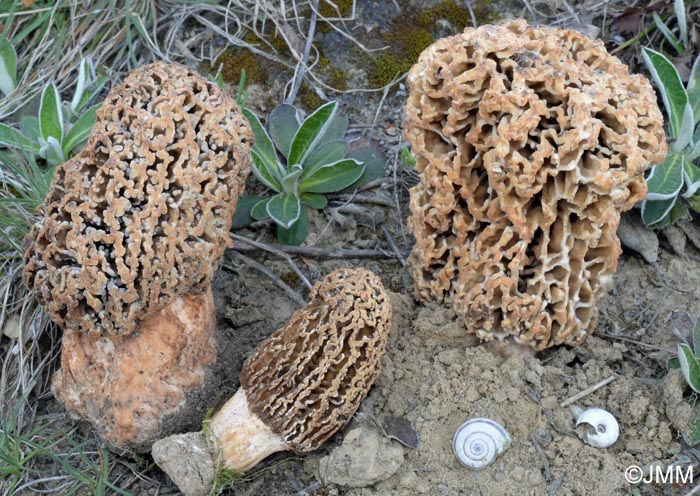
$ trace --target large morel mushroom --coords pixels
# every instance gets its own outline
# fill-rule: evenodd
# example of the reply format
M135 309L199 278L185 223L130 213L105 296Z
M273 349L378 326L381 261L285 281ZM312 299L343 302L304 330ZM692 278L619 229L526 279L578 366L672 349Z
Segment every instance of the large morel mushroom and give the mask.
M210 284L218 261L229 242L229 226L249 169L252 133L234 100L215 85L183 66L157 63L133 71L122 84L113 88L102 105L85 150L57 168L53 183L41 209L43 216L27 237L24 276L26 287L34 290L48 315L64 330L60 370L54 376L53 391L73 416L90 420L105 439L120 447L146 451L154 439L181 428L189 416L181 414L192 394L201 393L216 359L215 317Z
M338 269L315 284L310 294L310 303L295 312L285 325L260 344L244 364L240 375L241 388L207 423L204 433L178 435L156 442L153 447L153 459L163 468L187 496L209 494L216 471L227 470L242 472L249 469L274 452L290 450L300 455L315 450L349 421L380 372L380 359L385 350L391 319L391 304L379 278L372 272L362 269Z
M410 95L405 110L405 136L417 158L420 183L411 189L409 228L417 239L408 264L420 299L451 302L469 331L484 339L512 337L539 350L560 343L580 344L594 328L597 317L596 302L610 287L621 249L616 233L621 213L643 199L647 190L643 174L650 164L662 162L666 154L663 119L650 84L643 76L629 74L626 66L607 53L602 42L592 40L575 31L529 26L521 20L497 26L487 25L438 41L425 50L409 74Z

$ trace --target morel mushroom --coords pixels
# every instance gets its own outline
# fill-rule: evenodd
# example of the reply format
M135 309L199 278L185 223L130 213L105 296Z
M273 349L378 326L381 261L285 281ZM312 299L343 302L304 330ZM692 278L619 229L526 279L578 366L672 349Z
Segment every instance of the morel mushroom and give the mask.
M203 389L216 357L215 318L210 285L218 261L229 242L228 234L232 216L249 170L252 133L234 100L206 79L183 66L157 63L133 71L122 84L112 89L102 106L84 151L58 167L49 192L41 208L43 216L27 237L24 276L25 285L34 290L48 315L64 330L61 368L54 377L53 391L74 416L92 421L101 435L116 446L146 451L153 440L182 427L190 396Z
M348 422L380 372L380 359L385 350L391 316L391 305L379 278L371 272L363 269L339 269L315 284L310 294L310 303L294 313L287 323L259 345L243 366L241 373L241 388L213 417L202 434L193 439L192 434L175 436L156 442L153 447L154 459L187 495L208 494L216 470L227 469L241 472L249 469L274 452L288 450L301 454L313 451ZM192 473L203 479L197 488L192 488ZM199 449L206 445L208 453L203 459Z
M594 41L575 31L530 26L520 20L497 26L486 25L436 42L424 51L408 76L410 94L405 110L405 135L416 157L421 182L411 189L409 228L417 239L408 262L420 299L451 302L469 331L484 339L511 337L538 350L561 343L580 344L596 325L596 302L610 287L621 249L616 233L621 213L645 197L647 189L643 174L650 164L662 162L667 152L662 119L651 84L642 76L629 74L625 65L607 53L601 41Z

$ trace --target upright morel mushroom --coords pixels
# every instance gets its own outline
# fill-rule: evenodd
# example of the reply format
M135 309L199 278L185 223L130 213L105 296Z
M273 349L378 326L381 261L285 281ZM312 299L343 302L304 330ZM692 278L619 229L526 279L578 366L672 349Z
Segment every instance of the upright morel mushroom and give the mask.
M235 102L215 85L183 66L157 63L133 71L122 84L112 89L99 111L85 150L59 167L42 208L43 216L27 237L24 278L27 287L34 290L49 316L64 330L61 367L54 377L53 391L73 415L91 421L105 439L120 447L147 450L154 439L181 427L187 416L180 413L191 395L201 390L216 358L215 318L210 284L218 261L229 241L228 234L232 216L249 170L252 133Z
M241 472L249 469L274 452L288 450L301 454L313 451L349 421L380 372L380 359L385 350L391 316L391 305L379 278L371 272L363 269L340 269L328 275L314 286L310 294L310 303L294 313L285 326L275 332L257 348L244 364L241 373L241 388L207 423L207 429L200 435L175 436L154 443L153 457L187 495L209 494L215 470L227 469ZM192 473L203 479L196 489L192 487ZM206 445L208 454L202 459L196 449Z
M405 109L405 134L417 159L420 183L411 189L409 228L417 239L408 264L420 299L451 302L469 330L483 339L512 337L539 350L560 343L578 344L595 328L597 300L609 289L621 249L616 233L621 211L629 209L647 194L643 173L651 163L661 163L666 153L663 120L650 84L643 76L629 74L625 65L607 53L601 41L594 41L575 31L528 26L521 20L498 26L484 26L438 41L425 50L407 77L411 92Z

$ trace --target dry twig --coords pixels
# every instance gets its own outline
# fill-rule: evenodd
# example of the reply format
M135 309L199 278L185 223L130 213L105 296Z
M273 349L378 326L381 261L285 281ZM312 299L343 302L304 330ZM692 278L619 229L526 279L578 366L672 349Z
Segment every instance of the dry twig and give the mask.
M611 376L600 382L588 388L565 400L560 404L560 407L565 407L577 401L609 384L619 377L616 375L611 375Z

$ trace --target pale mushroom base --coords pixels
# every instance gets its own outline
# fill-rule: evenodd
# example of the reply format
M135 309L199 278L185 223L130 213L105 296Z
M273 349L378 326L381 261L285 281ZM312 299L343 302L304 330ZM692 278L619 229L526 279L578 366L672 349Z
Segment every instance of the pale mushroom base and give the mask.
M268 456L276 452L289 450L290 446L267 426L249 408L245 390L241 388L224 405L212 419L206 423L205 432L174 435L154 443L152 453L154 460L168 475L186 496L204 496L211 492L217 471L228 470L241 473L255 466Z
M192 421L192 416L186 414L186 410L198 407L192 399L210 384L217 356L215 335L216 321L212 291L199 295L181 297L140 323L135 331L125 336L93 336L80 332L66 332L63 337L61 367L53 377L52 392L65 406L72 417L86 420L95 426L100 436L115 447L141 452L149 450L153 441L186 427L183 422Z

